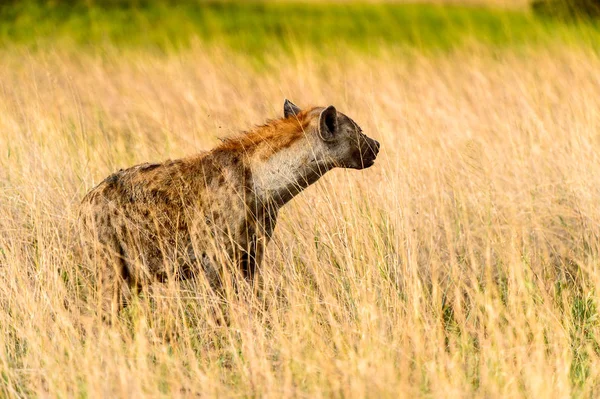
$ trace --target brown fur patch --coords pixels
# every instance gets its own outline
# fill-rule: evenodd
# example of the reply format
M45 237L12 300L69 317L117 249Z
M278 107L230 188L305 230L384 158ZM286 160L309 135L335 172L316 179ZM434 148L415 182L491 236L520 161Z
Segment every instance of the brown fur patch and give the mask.
M297 140L302 138L311 120L310 115L311 108L294 116L283 119L271 120L264 124L248 132L242 134L235 137L226 139L218 148L228 151L235 151L252 152L257 145L266 142L270 144L269 149L261 154L261 158L267 158L281 149L289 147Z

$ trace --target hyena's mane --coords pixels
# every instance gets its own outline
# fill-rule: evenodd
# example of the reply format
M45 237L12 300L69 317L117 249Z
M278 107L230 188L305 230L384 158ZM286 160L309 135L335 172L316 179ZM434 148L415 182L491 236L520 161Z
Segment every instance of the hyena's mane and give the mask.
M230 151L242 150L248 151L262 143L268 142L275 150L288 147L298 139L303 137L311 121L311 112L314 108L311 107L295 115L285 118L267 120L264 124L260 125L236 135L221 139L222 143L215 149Z

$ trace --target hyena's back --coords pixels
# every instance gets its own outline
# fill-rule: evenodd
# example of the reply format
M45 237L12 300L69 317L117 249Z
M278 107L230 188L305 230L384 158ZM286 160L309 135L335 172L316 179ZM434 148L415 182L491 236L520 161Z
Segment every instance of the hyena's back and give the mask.
M140 285L156 280L163 280L171 275L175 277L186 277L199 264L208 263L207 254L211 245L207 238L212 236L207 230L207 222L220 213L213 205L221 203L219 190L210 191L211 187L225 187L225 177L210 164L206 163L202 155L198 157L156 164L143 164L117 172L107 178L85 196L82 206L84 227L89 239L88 248L93 249L102 280L110 285L112 281L122 281L130 285ZM227 204L232 216L237 208L229 199ZM206 238L192 242L192 231L196 231L195 237ZM192 185L193 181L200 181L204 184Z

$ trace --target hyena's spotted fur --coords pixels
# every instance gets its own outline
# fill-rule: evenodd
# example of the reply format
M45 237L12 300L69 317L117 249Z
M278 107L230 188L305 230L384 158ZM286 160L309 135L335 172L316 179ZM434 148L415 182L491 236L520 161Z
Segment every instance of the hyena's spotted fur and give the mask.
M252 279L263 256L264 250L273 233L279 208L334 167L361 169L372 165L379 150L379 143L367 137L356 123L333 107L316 107L303 111L287 100L284 104L284 118L272 121L249 132L228 140L209 152L187 158L156 164L143 164L119 171L108 177L85 196L82 206L82 219L88 239L86 246L94 251L97 276L106 307L113 310L120 308L127 290L170 278L185 278L198 272L204 272L213 284L218 284L222 266L233 263L246 279Z

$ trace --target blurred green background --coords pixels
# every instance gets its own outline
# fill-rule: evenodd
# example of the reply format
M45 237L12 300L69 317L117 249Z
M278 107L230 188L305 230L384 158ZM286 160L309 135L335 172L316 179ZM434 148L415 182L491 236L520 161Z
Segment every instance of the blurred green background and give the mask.
M556 18L552 11L555 3L544 3L535 7L501 8L492 4L466 5L380 3L262 2L151 1L131 0L94 1L76 0L47 2L26 0L2 2L0 6L0 46L24 45L30 48L53 46L95 47L108 44L124 48L148 48L160 51L171 51L187 47L196 40L228 46L233 49L259 55L266 52L282 49L288 51L301 45L325 49L341 44L367 51L376 51L383 46L434 51L445 51L466 46L480 45L491 46L547 45L558 42L596 46L600 42L599 23L593 18Z

